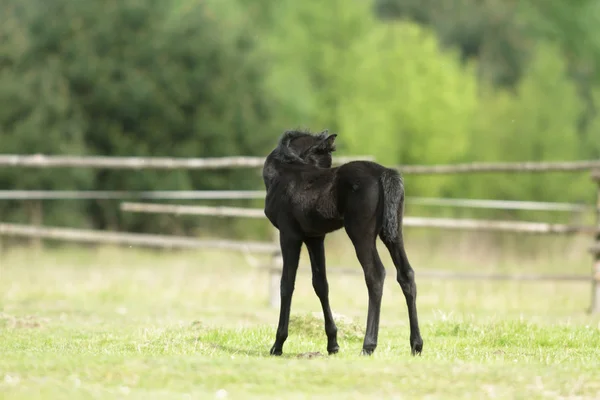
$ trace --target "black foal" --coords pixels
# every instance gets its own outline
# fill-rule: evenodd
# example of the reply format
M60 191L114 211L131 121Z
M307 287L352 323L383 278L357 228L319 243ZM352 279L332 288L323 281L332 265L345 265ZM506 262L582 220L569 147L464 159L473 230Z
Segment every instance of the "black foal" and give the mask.
M275 342L270 351L271 355L281 355L283 344L287 338L291 304L302 243L306 245L310 256L313 287L322 305L328 342L327 347L329 354L338 353L337 328L333 319L329 301L324 248L324 239L326 234L344 227L353 244L358 259L363 269L369 298L366 332L363 345L363 354L372 354L377 346L382 295L386 272L375 245L378 236L389 250L396 269L396 275L405 297L408 309L410 328L410 347L413 355L421 353L423 344L419 328L416 305L417 292L413 270L406 255L402 234L402 218L404 206L404 189L402 179L398 172L373 162L355 161L333 168L331 154L335 149L335 134L329 135L327 131L317 134L295 131L289 131L284 133L275 149L267 156L263 170L263 178L266 188L265 215L279 231L283 265L280 290L281 300L279 320Z

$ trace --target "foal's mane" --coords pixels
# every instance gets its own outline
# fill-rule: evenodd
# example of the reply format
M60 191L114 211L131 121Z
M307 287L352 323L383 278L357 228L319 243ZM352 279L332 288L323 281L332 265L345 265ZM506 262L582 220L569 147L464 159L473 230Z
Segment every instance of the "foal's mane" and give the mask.
M327 132L323 132L316 134L309 132L311 131L291 130L289 131L285 131L278 142L277 151L272 155L279 161L288 164L308 164L307 161L300 157L300 154L291 146L291 142L299 138L310 136L317 140L323 139L327 137Z

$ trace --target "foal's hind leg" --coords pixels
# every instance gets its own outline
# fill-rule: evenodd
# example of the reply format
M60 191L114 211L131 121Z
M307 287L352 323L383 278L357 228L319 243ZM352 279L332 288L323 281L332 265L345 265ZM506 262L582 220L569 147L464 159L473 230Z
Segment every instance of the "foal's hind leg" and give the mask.
M382 234L381 238L389 251L397 271L397 280L400 285L406 300L408 311L410 327L410 339L411 351L413 355L420 354L423 346L423 341L421 337L418 321L416 303L417 289L414 277L414 272L408 260L405 249L401 233L395 239L387 239Z
M324 236L317 238L310 238L305 241L310 257L312 273L312 281L313 287L319 299L322 306L326 333L328 341L327 346L327 350L329 354L334 354L338 352L339 348L337 341L337 328L332 315L329 302L329 291L326 273L326 265L324 247Z
M294 289L300 254L302 241L285 233L280 233L280 243L283 261L283 267L281 279L280 290L281 302L279 319L275 342L270 351L270 355L281 355L283 345L288 336L288 330L290 313L292 296Z
M362 354L367 355L371 355L375 350L377 346L380 317L380 313L384 282L386 274L385 269L379 257L375 242L376 236L369 227L349 222L346 225L346 230L355 248L357 257L363 269L369 297L366 331L363 345Z

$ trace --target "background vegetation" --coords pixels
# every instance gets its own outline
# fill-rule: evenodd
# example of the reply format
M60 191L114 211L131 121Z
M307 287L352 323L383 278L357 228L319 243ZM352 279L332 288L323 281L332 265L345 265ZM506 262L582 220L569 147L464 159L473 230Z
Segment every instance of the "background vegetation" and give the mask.
M0 152L21 153L212 157L234 155L266 155L283 130L291 128L329 129L338 133L340 154L370 154L385 164L425 164L476 161L537 161L591 159L600 157L600 119L595 106L600 97L600 3L590 0L507 1L503 0L362 0L306 1L282 0L126 0L90 3L71 0L3 0L0 7ZM101 190L238 189L263 188L257 171L188 172L184 171L20 170L0 169L0 187L19 189L90 189ZM589 202L594 194L585 175L548 174L516 177L511 175L408 178L409 195ZM44 203L44 224L144 231L186 231L197 225L189 220L119 214L117 201L48 201ZM3 201L0 205L0 220L17 221L29 218L30 204Z

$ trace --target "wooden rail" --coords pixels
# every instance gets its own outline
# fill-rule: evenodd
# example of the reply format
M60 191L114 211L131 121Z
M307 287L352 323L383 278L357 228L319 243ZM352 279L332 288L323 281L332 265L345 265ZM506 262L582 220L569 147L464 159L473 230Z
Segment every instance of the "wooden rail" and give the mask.
M489 273L467 272L462 272L422 269L424 270L415 270L415 274L416 278L428 278L448 280L481 280L504 281L560 281L589 282L593 280L589 275L563 274L511 274ZM355 268L333 267L328 267L327 273L334 274L357 275L362 276L363 272L359 265ZM274 273L280 274L282 270L276 267L266 265L259 268L269 270ZM310 273L310 268L298 268L302 272Z
M180 191L176 190L170 191L69 191L17 190L0 190L0 200L123 200L127 199L142 200L204 200L249 199L264 199L266 193L261 190L214 190Z
M258 168L263 166L265 157L236 156L232 157L190 158L146 157L87 156L38 155L0 155L0 166L36 168L62 168L69 167L115 169L204 169L245 168ZM341 164L355 160L373 160L373 156L350 156L348 157L333 157L333 164Z
M458 230L481 231L492 231L513 232L528 233L551 234L596 233L597 229L595 226L576 225L554 224L523 221L506 221L475 219L426 218L424 217L403 217L403 226L410 227L450 229Z
M208 216L231 217L240 217L266 219L263 209L218 206L214 207L208 206L190 206L182 205L160 204L136 203L126 203L121 204L120 209L123 211L149 213L163 213L181 215L201 215Z
M496 231L530 233L557 234L592 233L596 233L597 229L595 226L590 226L555 224L521 221L501 221L493 220L414 217L404 216L402 226L409 227L449 229L479 231ZM149 213L166 213L180 215L195 215L231 217L266 218L262 209L253 208L196 206L163 204L131 203L121 203L121 211Z
M534 172L538 173L545 172L566 172L589 171L600 167L600 160L583 160L585 161L561 162L520 162L512 163L474 163L443 165L433 165L429 166L423 165L401 165L394 167L404 174L408 174L421 175L426 174L430 175L445 174L470 173L495 173L518 172Z
M39 168L77 167L115 169L211 169L234 168L254 168L263 167L264 157L235 156L231 157L196 158L146 157L88 156L42 155L16 155L6 154L0 156L0 166ZM570 172L600 169L600 160L581 160L583 161L560 162L522 162L500 163L472 163L445 165L400 165L395 167L405 174L434 174L527 172ZM341 164L355 160L373 160L373 156L340 156L333 159L334 164Z
M194 190L186 191L182 190L160 191L79 191L44 190L0 190L0 200L168 200L206 200L247 199L264 199L266 192L262 190ZM405 198L408 205L472 208L518 210L580 212L585 212L595 208L585 204L503 200L441 198L409 197Z
M278 246L273 243L267 242L236 241L228 240L204 240L188 237L181 237L166 235L144 234L126 233L66 228L50 227L41 227L17 224L0 223L0 235L18 237L32 237L77 242L122 245L132 245L144 247L167 248L186 248L191 249L206 248L227 250L231 251L265 253L271 253L278 250Z
M455 207L464 208L472 208L512 210L549 211L580 212L585 212L594 208L585 204L569 203L547 202L526 201L504 200L476 199L440 198L410 197L409 195L406 199L406 205L437 206Z

